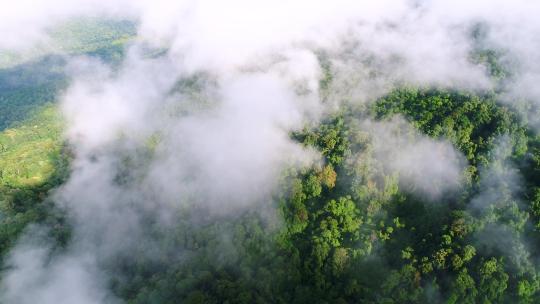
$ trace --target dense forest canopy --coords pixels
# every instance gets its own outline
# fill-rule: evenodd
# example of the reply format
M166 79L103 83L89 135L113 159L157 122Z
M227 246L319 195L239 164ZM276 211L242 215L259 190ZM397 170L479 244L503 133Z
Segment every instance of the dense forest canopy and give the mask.
M529 303L540 302L540 154L538 77L540 52L531 43L540 33L534 13L540 6L526 1L479 1L476 6L460 0L451 5L433 1L386 1L371 5L342 0L335 4L298 1L288 6L264 1L254 4L236 0L227 5L205 0L194 6L188 1L95 2L50 0L46 13L41 4L27 12L22 4L7 5L6 21L0 20L0 33L18 33L27 42L5 35L0 38L0 303ZM29 28L21 28L11 13L31 22Z

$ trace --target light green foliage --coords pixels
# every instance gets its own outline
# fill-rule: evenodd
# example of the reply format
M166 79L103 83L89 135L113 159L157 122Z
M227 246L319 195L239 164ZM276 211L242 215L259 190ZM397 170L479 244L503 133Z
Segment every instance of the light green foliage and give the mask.
M517 155L523 155L527 147L525 129L520 123L517 114L504 107L498 106L496 100L496 96L492 94L486 94L482 96L462 92L427 89L406 88L397 90L380 100L373 108L375 115L380 118L388 117L397 113L403 114L412 121L415 126L423 132L435 138L442 137L449 140L461 150L473 165L479 163L486 163L485 155L493 146L495 138L506 133L511 133Z
M0 137L0 260L26 226L30 223L46 223L55 227L51 232L59 242L65 242L69 234L60 212L50 203L46 200L49 190L60 184L65 178L67 174L67 159L66 152L61 139L62 122L54 106L49 105L35 110L31 118L1 132Z
M480 276L479 293L482 303L494 303L501 301L506 289L509 276L506 274L501 260L499 260L492 258L483 263L480 267Z
M3 186L14 187L21 187L41 185L51 178L57 168L60 151L62 147L61 140L62 124L62 120L53 106L49 105L41 109L30 119L11 128L3 130L0 134L0 179Z
M30 54L11 54L0 51L0 264L9 250L22 232L30 223L40 224L42 230L46 230L57 245L62 246L69 240L70 230L63 211L56 207L49 197L50 192L64 181L68 175L70 151L62 139L63 121L55 104L58 92L66 87L67 83L63 70L66 62L62 56L54 55L58 50L36 46ZM83 54L100 58L109 62L113 62L123 56L123 45L134 32L133 25L125 22L110 22L98 19L69 22L60 28L52 29L52 35L63 41L64 51L74 54Z
M291 134L292 140L320 152L322 160L311 167L285 171L274 197L278 219L268 219L251 210L228 216L207 217L200 209L184 207L174 214L172 224L164 226L150 218L141 224L156 243L141 242L133 251L105 265L111 278L107 284L115 295L129 303L475 303L536 303L540 301L537 259L540 246L540 139L515 110L500 103L498 92L469 92L435 88L401 87L378 99L369 108L344 106L317 125L308 126ZM0 255L4 256L27 225L36 221L52 228L51 232L61 246L69 240L69 228L62 214L47 197L50 190L61 184L67 174L69 151L60 138L62 123L53 105L37 107L55 99L57 90L67 85L62 76L54 71L64 63L44 60L0 72L0 129ZM426 198L400 186L400 176L386 167L375 154L372 136L363 129L357 120L366 117L376 120L390 119L395 115L402 115L420 132L434 138L448 140L465 155L469 163L463 171L463 187L438 199ZM68 52L86 52L113 63L123 56L122 46L132 35L132 24L83 20L67 23L52 34L67 44ZM179 80L170 94L181 93L189 98L189 104L167 109L171 115L180 117L196 111L204 111L212 99L204 95L204 85L214 85L209 75L199 75ZM512 167L523 180L522 188L509 182L486 188L482 174L490 168L503 172ZM506 70L496 64L498 53L478 49L473 59L490 67L491 76L505 78ZM331 61L322 55L321 96L326 100L333 80ZM125 158L114 181L120 184L129 182L138 159L132 155ZM141 158L146 160L160 143L160 134L155 134L145 142ZM502 135L508 139L508 154L495 160L495 146ZM38 78L29 70L48 70L47 79Z
M462 269L458 274L451 286L451 289L449 293L448 303L465 303L472 304L476 303L476 298L478 294L478 290L476 288L474 279L469 275L467 269Z

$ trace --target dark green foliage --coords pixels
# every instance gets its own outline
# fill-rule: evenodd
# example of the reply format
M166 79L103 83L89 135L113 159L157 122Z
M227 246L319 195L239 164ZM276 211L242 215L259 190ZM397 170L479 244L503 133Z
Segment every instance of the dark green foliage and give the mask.
M115 46L121 46L134 37L137 31L135 22L128 20L118 20L98 18L76 18L68 21L57 27L49 31L52 37L60 46L64 50L74 54L99 52Z
M540 183L537 178L539 168L538 141L513 112L490 99L472 94L442 91L402 89L389 94L374 105L375 114L380 120L395 114L404 115L421 131L433 137L449 139L468 156L471 166L465 170L478 173L457 195L446 197L436 202L420 198L399 188L399 176L384 167L373 153L371 136L360 128L355 119L369 114L358 110L346 109L314 128L307 128L292 135L295 140L321 151L323 163L298 171L291 170L283 178L282 191L276 194L277 208L283 221L279 226L255 212L207 219L199 218L204 210L181 210L174 225L164 227L150 217L144 228L157 241L154 245L142 242L139 248L105 265L111 275L110 285L113 292L130 303L320 303L433 303L503 303L510 302L535 303L538 299L539 280L534 258L539 250L538 246L525 246L529 240L537 240L540 212ZM65 150L58 138L60 125L53 108L45 108L34 118L2 132L2 221L0 225L1 253L5 254L27 224L35 221L52 227L51 232L60 245L69 239L69 228L61 212L45 199L48 190L60 183L65 175ZM527 180L525 189L512 189L510 184L497 184L496 189L502 194L478 208L473 201L485 191L480 173L491 169L503 171L513 165ZM507 138L510 154L501 156L492 150L501 136ZM160 254L149 259L148 249ZM130 176L119 177L119 182Z
M128 303L534 303L540 302L540 284L537 261L540 254L540 139L514 109L500 103L497 92L468 92L434 88L403 87L395 90L373 103L369 109L345 106L316 126L308 126L291 134L292 139L321 153L322 161L310 167L284 171L279 191L274 194L274 217L251 210L230 216L211 216L194 206L180 208L169 225L164 225L149 214L142 226L147 237L132 251L123 253L101 265L110 276L110 290ZM60 246L69 241L69 226L63 213L47 197L51 190L62 183L67 175L69 152L60 138L62 124L53 106L36 107L56 98L57 91L65 86L64 76L55 69L64 63L53 58L43 58L32 63L0 71L0 219L0 255L3 259L23 230L31 223L42 223ZM375 154L372 135L362 129L359 119L385 120L400 114L420 132L433 138L448 140L467 157L468 164L463 173L463 187L441 198L424 198L401 186L399 174L388 169ZM96 35L73 45L72 52L84 52L114 63L124 56L122 44L131 37L119 31L106 36L107 43L100 40L102 27L97 26ZM171 93L180 92L207 103L202 88L209 80L204 74L179 81ZM499 53L479 48L472 57L476 62L486 65L493 77L502 81L509 73L498 63ZM126 158L114 181L120 185L130 183L130 169L139 160ZM332 81L331 62L321 54L323 76L320 85L323 91L328 90ZM107 23L100 26L131 32L131 23ZM84 25L71 24L70 34L86 35L77 28ZM520 188L511 181L514 175L522 178ZM183 115L186 109L171 109L172 115ZM496 151L502 144L508 149L507 154ZM158 138L148 140L150 148Z
M46 104L55 101L57 92L66 85L62 69L66 62L60 57L52 56L48 56L33 62L27 63L6 69L0 69L0 131L14 123L28 118L28 116L35 108Z
M183 214L171 230L155 227L163 256L158 262L144 259L145 244L141 244L140 258L127 258L110 272L120 274L111 283L115 293L133 303L347 303L506 303L510 302L533 303L539 300L539 282L534 257L539 248L523 245L537 237L540 214L540 185L537 179L528 180L526 189L515 189L505 180L491 187L501 192L494 200L478 203L486 188L481 172L503 172L513 166L525 177L538 175L537 140L512 110L496 102L496 96L431 89L399 89L381 99L371 108L376 119L386 119L396 114L403 115L420 131L432 137L448 139L467 156L470 164L463 175L475 175L455 194L432 202L399 188L399 175L386 170L374 154L370 136L355 122L371 113L347 108L315 127L296 132L291 136L297 141L319 150L324 158L322 163L299 171L291 170L283 177L282 192L275 194L283 224L276 227L256 213L250 212L232 217L216 218L202 224L189 212ZM510 153L501 155L493 150L505 137Z
M495 94L486 94L481 96L470 93L432 89L425 89L407 88L397 90L383 98L373 106L373 110L377 118L384 118L399 113L412 121L414 125L424 133L435 138L444 138L450 141L461 150L473 165L481 165L487 163L486 155L493 146L495 139L502 135L511 133L516 155L523 155L527 148L527 142L526 129L521 124L517 113L513 112L508 108L497 104Z

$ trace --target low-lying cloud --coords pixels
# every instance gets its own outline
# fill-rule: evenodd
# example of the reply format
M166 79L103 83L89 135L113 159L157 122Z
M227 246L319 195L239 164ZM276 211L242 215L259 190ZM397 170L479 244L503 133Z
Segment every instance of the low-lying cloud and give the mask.
M271 196L283 169L293 166L301 167L320 160L320 155L291 140L290 132L322 118L343 103L367 103L399 84L432 85L475 90L494 88L485 66L476 64L470 59L475 47L471 28L483 23L488 29L485 45L504 46L506 56L518 57L520 70L513 80L520 93L507 88L509 99L518 93L537 102L539 97L532 85L540 72L535 43L540 32L540 24L530 12L540 11L540 5L527 1L511 1L454 1L450 4L442 1L381 1L369 4L361 1L294 1L286 3L267 1L143 1L71 1L55 0L38 2L22 0L6 5L0 16L0 49L19 50L50 42L47 29L82 14L135 20L139 36L128 46L127 55L119 67L111 67L101 61L84 57L68 58L67 72L71 83L61 99L61 109L67 120L66 138L73 150L72 172L68 181L57 190L53 197L67 211L73 226L73 238L65 253L50 258L48 249L31 240L21 241L8 260L10 268L2 282L0 301L13 303L87 303L115 301L105 290L99 264L142 242L153 242L144 236L143 218L150 212L163 222L183 204L196 204L220 215L272 203ZM410 126L400 119L382 123L364 121L364 126L373 136L376 154L391 170L399 172L402 183L414 192L434 198L459 188L464 159L449 143L426 138L410 131ZM320 62L322 53L329 60L332 81L328 88L319 87L319 81L327 76ZM164 54L158 57L144 51L149 48L164 49ZM526 20L527 28L518 27L520 20ZM21 286L36 286L27 293ZM71 291L65 296L66 283ZM399 137L400 132L413 135Z

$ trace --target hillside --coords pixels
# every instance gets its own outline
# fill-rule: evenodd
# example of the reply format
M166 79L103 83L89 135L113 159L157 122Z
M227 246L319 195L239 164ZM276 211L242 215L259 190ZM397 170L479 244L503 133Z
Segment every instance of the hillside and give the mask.
M345 3L342 7L313 3L314 13L302 7L266 4L239 11L207 1L185 7L165 0L161 5L116 3L95 7L83 1L80 9L68 5L50 16L63 21L41 28L38 40L21 51L0 39L0 304L57 303L397 303L540 303L540 164L539 105L535 88L537 51L527 44L537 29L524 3L511 6L522 15L501 11L506 18L490 15L482 4L465 14L438 3L397 4L395 10ZM512 26L517 19L527 26L518 34ZM511 35L516 44L499 43Z

